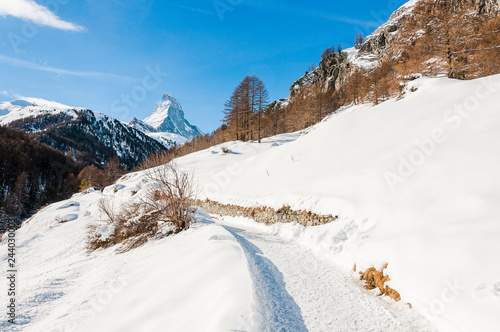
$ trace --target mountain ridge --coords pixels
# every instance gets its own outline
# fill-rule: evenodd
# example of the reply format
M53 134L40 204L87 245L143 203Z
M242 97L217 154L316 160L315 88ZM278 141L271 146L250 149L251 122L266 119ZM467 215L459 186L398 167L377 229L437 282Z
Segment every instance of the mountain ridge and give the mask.
M28 133L39 141L64 153L72 155L74 160L81 160L88 164L103 165L110 157L119 156L122 165L130 169L136 166L139 162L150 154L162 151L166 149L165 145L120 121L102 113L82 108L74 108L58 103L35 98L24 98L10 102L0 103L0 125L24 131Z

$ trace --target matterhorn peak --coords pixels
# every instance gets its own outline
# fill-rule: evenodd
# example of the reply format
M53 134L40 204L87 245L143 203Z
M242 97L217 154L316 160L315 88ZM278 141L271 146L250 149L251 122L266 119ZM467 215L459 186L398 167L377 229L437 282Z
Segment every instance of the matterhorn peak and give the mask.
M162 101L172 101L170 102L180 104L171 94L167 93L166 93L162 96Z
M183 110L181 105L172 95L165 93L162 97L161 101L155 105L153 113L141 122L153 128L157 132L164 132L176 134L184 137L190 139L203 133L197 127L192 125L185 119Z

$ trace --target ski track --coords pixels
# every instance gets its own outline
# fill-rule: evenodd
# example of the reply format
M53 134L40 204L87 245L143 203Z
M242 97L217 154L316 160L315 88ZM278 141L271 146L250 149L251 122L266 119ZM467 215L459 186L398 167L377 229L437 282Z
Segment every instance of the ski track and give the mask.
M220 219L213 217L215 221L231 233L237 240L245 252L254 284L257 307L255 315L256 331L326 331L378 331L382 332L429 331L426 322L404 305L387 301L362 288L360 284L355 282L353 276L345 273L331 264L315 257L309 252L293 242L286 241L276 236L262 233L238 224L227 217Z

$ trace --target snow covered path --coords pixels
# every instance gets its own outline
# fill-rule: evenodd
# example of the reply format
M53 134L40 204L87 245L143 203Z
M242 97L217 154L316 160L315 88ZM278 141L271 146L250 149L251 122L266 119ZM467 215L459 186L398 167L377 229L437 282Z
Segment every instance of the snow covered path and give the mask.
M238 223L238 218L226 217L219 218L214 217L215 221L231 233L238 241L246 254L255 289L257 310L255 317L256 330L261 331L418 331L428 331L425 323L402 303L393 303L377 297L362 288L353 281L353 277L343 272L327 262L318 259L295 243L284 240L276 236L264 233L248 227L246 223Z

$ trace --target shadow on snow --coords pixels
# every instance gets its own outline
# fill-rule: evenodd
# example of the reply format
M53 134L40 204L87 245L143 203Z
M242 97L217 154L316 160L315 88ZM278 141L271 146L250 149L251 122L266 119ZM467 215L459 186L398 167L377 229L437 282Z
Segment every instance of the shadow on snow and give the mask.
M278 269L268 258L264 257L262 252L259 248L239 234L245 232L244 230L227 226L222 226L234 236L242 247L248 260L250 272L253 280L257 299L258 313L257 321L259 325L257 330L262 331L276 332L281 331L291 332L300 331L308 331L302 317L300 308L286 290L282 274Z

